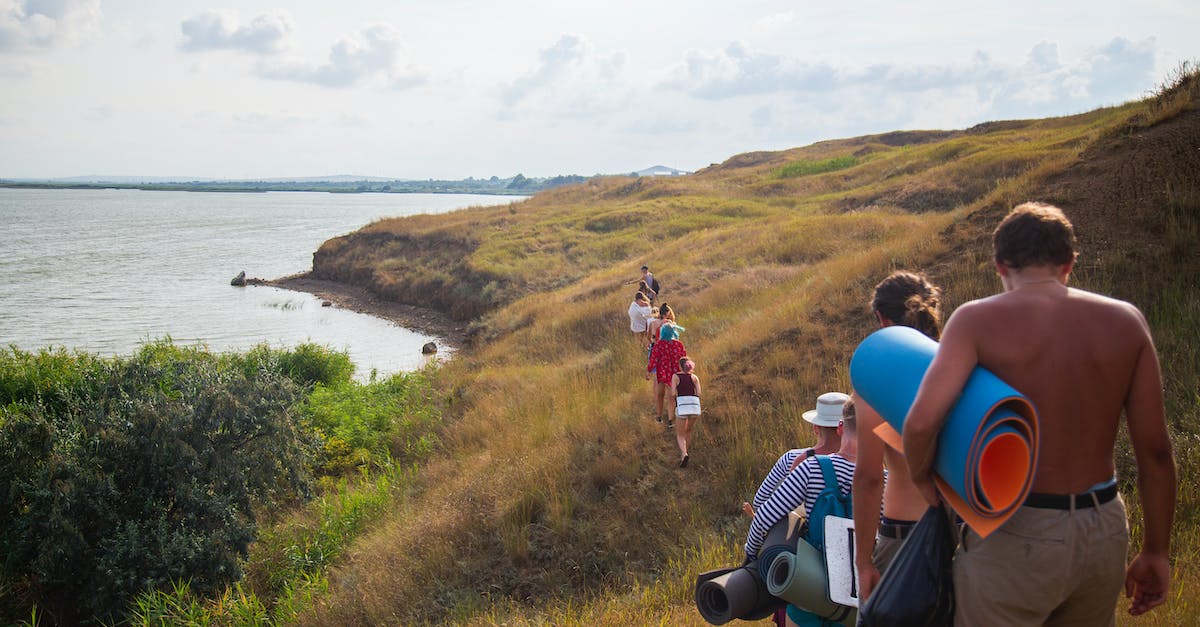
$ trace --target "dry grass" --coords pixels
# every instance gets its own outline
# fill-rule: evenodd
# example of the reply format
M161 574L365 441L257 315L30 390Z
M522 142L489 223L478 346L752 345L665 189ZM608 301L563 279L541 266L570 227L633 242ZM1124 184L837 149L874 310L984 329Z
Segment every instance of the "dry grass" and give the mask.
M302 622L313 624L353 623L558 625L703 624L690 599L695 573L737 562L746 525L737 508L782 449L810 442L799 416L822 390L847 389L847 355L872 326L866 303L872 285L894 268L924 269L945 288L950 306L997 290L988 259L990 229L1007 208L1025 199L1057 195L1093 238L1108 217L1071 210L1092 157L1159 103L1143 102L1066 118L996 123L965 131L892 134L744 156L681 179L605 179L541 194L514 207L381 222L336 244L347 267L389 267L371 242L410 242L389 252L417 275L445 259L423 251L439 242L456 242L455 281L466 281L483 316L473 323L478 344L444 367L439 376L453 419L443 457L425 466L405 503L354 545ZM1195 338L1200 312L1194 277L1199 275L1196 189L1182 186L1169 193L1170 203L1128 209L1157 245L1147 252L1137 237L1134 258L1111 246L1076 277L1083 287L1118 293L1146 310L1161 350L1181 479L1180 517L1175 534L1176 599L1137 624L1186 624L1200 613L1192 598L1200 585L1197 509L1200 461L1200 351ZM706 395L689 469L678 470L674 439L652 420L642 354L632 342L624 315L633 287L622 283L646 260L664 280L663 298L676 307ZM855 153L853 166L780 180L770 174L787 163L820 161ZM1171 115L1157 120L1160 127L1191 114L1165 90ZM494 302L482 306L482 277L493 283ZM1125 460L1121 476L1128 495L1132 468Z

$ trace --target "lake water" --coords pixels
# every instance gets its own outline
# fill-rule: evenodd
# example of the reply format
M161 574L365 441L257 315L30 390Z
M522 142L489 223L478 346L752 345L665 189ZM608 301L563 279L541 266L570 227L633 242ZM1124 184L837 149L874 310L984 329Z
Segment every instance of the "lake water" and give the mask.
M420 368L426 361L419 348L432 338L374 317L324 306L312 295L262 286L232 287L229 280L244 269L249 277L277 278L311 269L312 254L325 240L357 229L379 218L425 213L441 213L468 206L507 204L522 198L457 194L203 193L125 190L0 190L0 345L30 350L56 346L104 355L130 354L147 341L169 336L179 345L203 344L215 351L243 350L263 342L281 348L309 341L348 351L360 380L374 369L381 375Z

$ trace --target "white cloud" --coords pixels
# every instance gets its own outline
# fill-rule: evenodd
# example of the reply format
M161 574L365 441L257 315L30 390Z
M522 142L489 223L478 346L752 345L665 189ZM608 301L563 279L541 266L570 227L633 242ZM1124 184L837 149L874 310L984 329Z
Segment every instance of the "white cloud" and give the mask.
M301 116L284 113L275 114L252 112L248 113L234 114L231 118L232 128L239 132L267 134L273 134L292 130L298 128L306 128L312 126L312 121Z
M555 43L541 52L536 67L501 87L500 97L503 108L500 113L501 119L511 119L520 115L586 118L602 113L620 110L628 100L630 88L622 82L626 61L626 52L620 51L607 55L599 54L589 41L577 34L562 34Z
M934 65L910 65L885 62L862 66L835 66L819 61L806 61L752 48L736 41L715 52L690 50L659 85L664 89L679 91L698 99L719 101L736 98L792 93L801 98L813 98L822 93L873 95L881 101L887 94L907 94L909 120L931 120L930 111L944 109L936 103L948 100L972 105L971 114L1025 117L1051 114L1078 105L1081 109L1098 99L1111 104L1139 96L1138 90L1153 82L1155 43L1153 37L1136 42L1117 37L1071 65L1062 64L1056 43L1043 41L1033 46L1021 64L1005 64L979 51L968 60Z
M318 65L296 60L274 60L260 64L255 72L262 78L310 83L328 87L347 87L364 82L372 81L394 89L405 89L423 84L428 81L426 73L412 65L403 63L405 57L399 31L390 25L377 24L340 39L331 47L328 62Z
M87 120L100 122L111 119L113 115L113 110L111 106L107 105L98 105L90 108L86 111L84 116Z
M0 0L0 52L17 52L41 48L51 48L64 43L71 43L89 34L101 21L100 0Z
M723 49L713 52L690 50L685 53L683 62L671 69L662 84L666 88L679 89L699 98L718 100L731 97L787 91L815 91L829 88L844 80L835 68L824 63L810 63L751 48L740 42L733 42Z
M191 52L210 50L229 49L261 54L273 54L285 50L288 46L290 36L294 28L294 21L286 11L275 11L261 14L255 17L247 25L239 25L239 18L235 12L210 10L187 19L180 24L183 38L179 49Z
M34 64L28 61L22 60L11 60L0 58L0 78L30 78L34 76L36 72Z

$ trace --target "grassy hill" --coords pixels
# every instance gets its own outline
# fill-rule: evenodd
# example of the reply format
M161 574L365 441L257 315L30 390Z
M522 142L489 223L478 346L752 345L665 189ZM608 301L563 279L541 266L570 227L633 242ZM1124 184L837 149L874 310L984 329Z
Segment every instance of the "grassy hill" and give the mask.
M990 266L990 231L1009 207L1030 199L1061 205L1075 223L1083 250L1072 283L1135 302L1148 316L1160 351L1181 486L1175 534L1173 599L1138 625L1187 623L1200 617L1200 521L1197 517L1200 415L1200 290L1200 78L1183 70L1146 100L1068 117L987 123L961 131L900 132L824 142L793 150L742 154L689 176L665 178L610 177L545 192L511 206L381 221L323 245L314 257L314 275L365 286L386 299L433 306L471 323L473 343L436 375L449 419L442 452L418 470L415 482L391 510L351 545L299 621L305 623L704 624L690 600L695 573L737 562L747 525L738 508L782 450L811 441L800 417L821 391L847 389L850 351L874 327L867 303L872 286L894 268L923 270L944 288L950 307L1000 289ZM674 438L653 421L643 356L629 336L624 312L634 289L625 283L644 261L653 268L686 330L683 338L704 383L706 408L686 471L677 468ZM1132 454L1123 446L1119 461L1122 489L1134 494ZM1139 536L1136 498L1130 498L1135 551Z

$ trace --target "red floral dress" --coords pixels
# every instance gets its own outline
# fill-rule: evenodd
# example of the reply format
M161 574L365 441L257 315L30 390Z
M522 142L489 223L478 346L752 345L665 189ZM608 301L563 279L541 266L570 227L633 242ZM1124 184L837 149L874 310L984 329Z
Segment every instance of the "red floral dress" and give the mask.
M656 380L660 383L669 384L673 375L679 371L679 359L687 355L684 345L679 340L660 340L654 344L646 371L656 371Z

